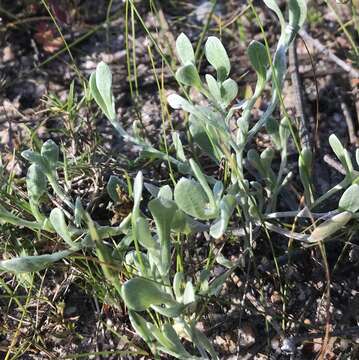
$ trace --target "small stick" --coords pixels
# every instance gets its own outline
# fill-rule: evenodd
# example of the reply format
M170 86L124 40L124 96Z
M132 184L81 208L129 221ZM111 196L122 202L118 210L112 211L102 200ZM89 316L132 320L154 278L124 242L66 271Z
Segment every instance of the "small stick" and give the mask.
M346 172L343 166L339 162L334 159L328 154L326 154L325 156L324 154L323 160L329 165L333 168L340 173L344 175L346 175Z
M354 78L359 78L359 72L356 70L349 64L342 60L334 54L331 50L327 49L324 45L321 44L319 40L315 39L311 36L304 30L303 29L299 31L299 35L307 42L311 43L318 51L325 54L330 60L334 62L343 69L347 72Z
M339 100L340 98L341 107L347 126L348 130L349 138L351 144L358 144L358 140L357 136L355 132L354 123L352 116L347 104L346 103L340 95Z

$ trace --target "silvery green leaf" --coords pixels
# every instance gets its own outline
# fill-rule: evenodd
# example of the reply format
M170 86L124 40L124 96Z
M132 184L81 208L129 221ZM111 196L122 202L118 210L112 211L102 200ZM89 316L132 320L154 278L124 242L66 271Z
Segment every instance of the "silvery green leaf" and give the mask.
M183 272L176 272L176 273L173 280L173 288L176 299L178 302L182 302L183 290L183 286L185 279Z
M305 199L308 206L310 206L314 200L312 193L311 186L311 182L310 175L311 177L312 159L312 153L310 149L304 146L299 157L299 162L298 160L299 168L299 172L300 178L304 188L305 195Z
M158 344L156 344L156 348L161 351L175 358L180 359L193 359L187 351L182 352L181 345L177 345L174 339L167 334L168 330L165 327L165 323L161 328L151 325L150 329L152 333L158 342ZM178 340L179 344L180 342L179 338ZM172 327L169 323L168 325Z
M168 185L164 185L166 186L162 186L159 191L157 197L159 198L168 199L166 200L171 200L173 199L173 195L171 187Z
M194 143L198 145L202 150L203 151L215 161L219 161L219 155L218 157L216 149L217 150L215 142L213 138L210 140L208 135L204 127L198 122L194 121L195 117L191 114L189 118L190 120L190 131L193 138Z
M186 158L181 140L178 132L177 131L173 131L172 134L173 145L174 145L176 151L176 155L177 159L183 162L186 162L187 159Z
M216 181L213 187L213 194L216 200L216 202L219 202L222 196L224 190L224 186L222 182L220 181Z
M154 185L150 183L145 182L144 185L145 189L150 193L152 197L156 197L158 196L159 188L159 187Z
M266 127L267 131L270 136L273 143L278 150L282 149L281 148L281 142L279 132L279 125L277 121L271 116L267 118L266 123Z
M125 263L130 266L137 269L138 270L142 267L141 263L146 267L149 268L149 260L147 255L142 252L136 250L132 250L128 252L127 251L125 258ZM145 273L141 275L145 276ZM146 268L144 269L147 270Z
M153 239L146 219L142 217L140 217L136 220L136 224L137 238L140 244L150 251L158 251L159 249L158 245L154 239Z
M283 34L285 26L286 25L284 17L276 1L277 0L263 0L267 7L273 11L274 11L278 18L281 26L281 31Z
M200 273L199 279L200 289L200 294L205 293L208 291L209 285L210 271L206 270L208 269L203 269Z
M188 37L183 33L181 33L178 37L176 41L176 48L177 54L182 64L185 64L189 62L195 63L195 56L193 48L191 43Z
M49 218L51 223L53 227L57 233L68 245L73 246L74 242L72 241L70 232L66 223L63 211L59 208L54 208L51 212Z
M113 202L116 203L120 201L119 194L119 192L120 190L125 188L125 184L124 183L119 177L112 175L111 175L106 187L107 192Z
M324 240L343 228L352 218L353 216L352 212L346 211L333 216L315 228L311 234L308 239L309 242L318 242Z
M208 230L207 226L195 220L191 217L184 213L182 210L178 209L175 213L175 214L172 221L171 226L172 231L188 235L192 233L197 233L202 232Z
M67 96L67 110L69 113L72 109L74 102L74 97L75 99L74 92L74 88L75 82L76 81L72 80L70 85L69 92Z
M170 238L171 224L177 207L175 203L166 199L161 198L157 198L152 200L148 203L148 207L153 217L155 222L160 245L161 257L162 260L161 265L161 269L162 275L167 274L170 269L171 261L171 249Z
M230 62L227 53L220 40L214 36L210 36L206 42L205 47L205 55L209 63L216 69L217 73L217 81L223 82L228 76L230 72Z
M349 156L346 150L341 143L338 138L335 134L331 134L329 138L329 143L332 149L339 160L344 167L348 174L352 169L352 164Z
M273 77L275 77L273 80L273 88L275 92L276 96L278 96L278 93L281 91L283 83L287 68L286 57L286 49L283 45L277 49L277 50L274 56L273 65L274 69L273 73Z
M167 100L170 106L174 109L180 109L184 110L188 112L193 112L194 110L194 106L190 104L187 100L180 96L176 94L172 94L167 97Z
M195 87L197 90L201 90L202 86L201 80L197 70L193 63L187 63L179 68L176 72L176 79L182 84Z
M51 169L56 169L57 164L59 157L59 148L58 146L53 140L49 139L42 146L41 151L41 155Z
M247 52L247 54L251 63L251 64L256 72L258 77L261 81L264 81L266 77L266 73L269 62L268 57L267 51L264 45L261 43L257 41L253 40L249 45Z
M128 313L130 321L132 326L135 330L136 332L145 342L149 343L153 341L154 340L154 336L153 335L149 329L149 323L141 316L134 311L129 310Z
M29 161L30 163L38 165L41 170L45 173L47 174L51 171L47 163L40 154L31 150L26 150L21 153L22 157Z
M46 192L47 186L47 179L41 169L37 164L33 163L29 168L27 174L26 181L27 187L27 191L30 198L31 199L36 203L38 203L42 195Z
M352 184L351 186L347 188L345 192L343 194L339 202L339 209L347 211L354 213L358 211L359 209L359 185L357 184Z
M71 255L75 250L64 250L51 254L47 254L35 256L24 256L13 258L8 260L4 260L0 261L0 269L10 272L17 273L35 272L46 268L51 265L51 264L60 260L67 256Z
M172 356L177 357L177 354L173 351L171 342L165 337L162 328L157 327L157 326L150 323L149 326L150 331L157 341L156 345L156 349L157 349Z
M190 159L189 162L192 170L196 178L202 187L206 194L210 204L213 214L215 214L217 210L217 205L212 191L208 184L208 183L199 165L192 159Z
M219 358L212 344L206 336L199 330L194 326L192 326L192 331L196 340L196 343L205 349L211 356L211 360L219 360Z
M236 202L235 197L232 195L225 195L220 202L220 215L219 219L214 222L211 227L210 230L210 235L215 238L218 239L223 236L227 228L230 219L235 208Z
M192 303L196 301L195 292L193 285L191 281L188 281L186 284L183 294L182 302L186 305Z
M247 158L249 162L260 174L264 179L266 176L266 170L263 166L260 156L256 150L254 149L250 149L247 153Z
M167 323L166 322L163 326L162 330L163 334L166 339L170 344L169 349L176 354L177 357L181 359L190 359L191 355L187 352L181 342L179 337L174 329L171 324Z
M81 227L82 220L85 220L85 211L82 205L80 197L77 197L75 202L74 217L74 222L77 227Z
M221 289L223 285L229 276L232 272L232 270L227 270L217 277L210 283L207 294L210 296L217 296Z
M122 297L125 303L131 310L140 311L144 311L152 305L174 304L174 302L169 294L163 292L155 282L148 280L144 278L132 278L124 283L121 291Z
M186 307L186 305L179 303L174 302L174 304L164 307L160 305L152 305L151 308L158 313L164 316L172 318L175 318L181 315Z
M114 120L116 116L115 111L113 98L112 91L112 74L110 69L108 65L102 61L97 65L96 72L96 77L95 77L97 89L106 107L108 115L110 116L110 120Z
M222 253L219 253L216 257L216 262L226 268L229 269L234 268L232 267L236 265L231 261L224 257Z
M273 148L268 147L261 153L260 157L263 167L266 168L267 171L271 169L271 165L275 155L274 150Z
M307 15L307 5L305 0L289 0L289 23L293 28L297 32L303 25L306 19Z
M209 91L212 96L217 102L221 102L221 92L220 87L217 81L212 75L208 74L206 74L205 77L208 88Z
M89 81L90 88L92 96L102 111L109 120L111 121L115 120L113 119L108 111L106 104L101 95L97 87L96 82L96 74L95 72L91 74Z
M290 133L290 120L286 117L284 117L281 121L279 127L279 134L281 142L281 148L283 149L287 147L288 137L289 139Z
M136 176L134 181L133 188L133 192L134 208L139 209L140 204L142 196L143 186L143 175L141 171L139 171Z
M182 211L189 215L202 220L207 220L213 217L213 212L209 205L208 199L205 192L201 186L197 181L191 180L185 178L181 178L175 187L174 194L174 198L177 205Z
M238 91L238 86L236 82L230 78L226 79L221 85L221 94L222 102L223 102L225 106L227 106L237 97Z

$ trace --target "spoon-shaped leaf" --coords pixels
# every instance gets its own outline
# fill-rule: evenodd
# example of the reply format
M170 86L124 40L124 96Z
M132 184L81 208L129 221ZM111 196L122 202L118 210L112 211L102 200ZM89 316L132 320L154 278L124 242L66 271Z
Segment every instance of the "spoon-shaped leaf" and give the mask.
M200 77L196 68L192 63L187 63L179 68L176 73L176 80L185 85L192 86L199 90L202 88L202 85Z
M129 310L129 313L128 311L130 321L133 327L143 340L148 343L152 342L154 338L153 335L149 329L149 323L141 316L134 311Z
M214 36L210 36L207 41L205 45L205 55L209 63L216 69L217 73L217 77L218 81L223 82L228 76L230 72L230 63L229 58L225 49L220 40Z
M349 173L352 169L352 164L350 160L350 158L346 150L343 146L338 138L335 134L331 134L329 138L329 143L333 151L344 167L347 173Z
M97 104L105 115L110 121L113 121L114 120L109 113L105 102L102 97L97 87L96 82L96 74L97 73L93 72L90 77L89 82L91 93L93 97Z
M235 197L232 195L227 195L223 197L223 198L220 202L220 218L214 223L213 224L210 229L210 235L215 238L217 239L221 237L223 235L227 228L230 218L231 217L234 210L236 204Z
M4 260L0 261L0 269L2 269L9 272L18 273L35 272L44 269L53 263L58 261L67 256L71 255L75 250L64 250L51 254L47 254L35 256L22 256L14 258L8 260Z
M182 302L187 305L196 301L195 290L193 285L191 281L187 281L183 295L183 297Z
M112 91L112 74L110 69L108 65L101 61L97 66L96 71L96 75L95 80L97 89L103 100L106 106L107 111L112 120L116 117L114 106Z
M72 246L75 244L74 243L71 238L71 235L68 229L65 219L63 211L59 208L54 208L51 212L49 217L51 223L53 227L57 233L68 245Z
M120 200L119 193L120 189L126 188L125 184L119 177L112 175L111 175L106 187L107 192L111 199L115 203L119 202Z
M212 75L208 74L206 74L205 77L209 92L216 101L219 102L221 101L221 92L220 87L217 81Z
M304 0L290 0L289 3L289 24L293 27L295 31L298 31L303 25L306 19L307 15L307 8L306 1Z
M259 42L254 40L249 45L247 52L250 61L253 67L256 72L258 77L261 81L265 81L266 75L266 71L269 63L267 51L265 47L262 43Z
M47 183L47 179L43 172L42 172L40 167L36 164L32 164L29 168L27 174L26 181L27 187L27 191L30 199L36 203L38 203L41 197L46 191Z
M352 184L343 194L339 202L339 208L342 210L348 211L354 213L358 211L359 209L359 185L357 184Z
M139 217L136 222L136 226L137 236L139 243L143 246L149 251L158 251L159 249L158 243L154 240L151 234L148 223L146 219L142 217Z
M21 153L22 157L30 162L30 163L38 165L38 166L43 172L47 174L51 172L50 168L49 168L48 164L40 154L36 152L29 149L27 150L26 150Z
M174 109L180 109L184 110L188 112L192 112L193 110L193 105L190 104L187 100L180 96L176 94L172 94L167 97L167 100L170 106Z
M176 41L176 48L177 54L180 60L183 65L189 62L195 63L195 56L193 48L191 43L188 37L183 33L181 33L178 37Z
M276 1L277 0L263 0L267 7L273 11L274 11L278 18L281 26L281 32L284 33L285 23L286 25L284 17Z
M325 221L317 227L314 230L311 234L308 239L309 242L318 242L324 240L343 228L348 222L352 219L353 215L350 211L345 211L333 216L329 219Z
M141 203L143 188L143 175L141 171L139 171L136 176L134 182L133 187L133 191L134 207L133 205L135 216L137 217L139 213L140 201Z
M169 294L162 291L157 284L149 280L142 278L132 278L124 283L121 291L123 299L126 305L131 309L137 311L143 311L147 309L152 305L173 304L174 302Z
M230 78L229 78L222 83L221 90L221 94L222 102L223 102L225 106L227 106L237 97L238 91L238 86L236 82Z
M181 210L187 214L201 220L207 220L213 217L213 213L209 211L210 209L207 196L202 187L197 181L191 180L182 177L176 185L174 192L174 198L176 203Z
M49 139L43 145L41 149L41 155L51 169L56 169L57 164L59 157L59 148L58 146L53 140Z
M161 255L161 269L162 274L167 274L170 269L171 261L171 249L170 238L171 224L177 208L176 204L172 201L162 198L158 198L150 201L148 207L155 221L158 236L160 245Z

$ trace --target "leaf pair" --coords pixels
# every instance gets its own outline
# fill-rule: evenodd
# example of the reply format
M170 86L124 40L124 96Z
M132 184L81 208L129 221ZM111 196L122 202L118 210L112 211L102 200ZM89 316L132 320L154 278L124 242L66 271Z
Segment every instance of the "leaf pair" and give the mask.
M22 156L31 163L36 165L37 167L36 169L41 171L48 176L52 176L56 169L59 158L59 148L55 142L50 139L45 142L42 146L40 153L30 150L26 150L22 152ZM44 180L40 178L40 174L37 180L38 185ZM32 177L35 177L34 171L36 171L35 169L31 169Z
M219 104L224 108L230 104L238 94L238 87L235 81L231 79L227 79L230 72L230 62L226 51L218 37L210 36L206 42L205 47L205 55L208 61L215 69L217 73L217 81L212 75L206 74L206 81L209 92L215 100ZM176 47L177 53L182 65L176 72L176 79L182 84L195 87L199 91L203 91L203 86L199 74L195 65L195 54L191 43L187 36L183 33L176 39Z
M177 54L179 58L182 65L179 68L176 73L176 79L181 83L188 86L194 86L199 92L202 88L202 83L199 74L195 65L195 56L193 48L191 43L187 36L182 32L176 40L176 46Z

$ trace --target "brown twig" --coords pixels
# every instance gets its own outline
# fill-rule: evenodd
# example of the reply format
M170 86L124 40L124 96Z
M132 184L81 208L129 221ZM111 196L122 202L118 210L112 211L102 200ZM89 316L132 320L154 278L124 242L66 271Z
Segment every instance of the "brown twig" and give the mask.
M347 126L348 130L349 140L351 144L358 144L358 138L355 131L354 123L350 110L348 106L342 97L343 96L339 96L341 107Z
M343 175L346 175L346 172L344 168L341 163L340 163L334 159L328 154L326 154L325 156L324 154L323 160L334 169Z

